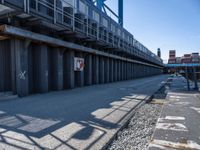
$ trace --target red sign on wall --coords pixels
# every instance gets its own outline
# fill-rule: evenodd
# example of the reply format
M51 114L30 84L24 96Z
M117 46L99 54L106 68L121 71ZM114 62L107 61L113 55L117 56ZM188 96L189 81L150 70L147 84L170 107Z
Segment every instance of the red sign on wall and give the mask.
M75 57L74 60L74 71L83 71L84 69L84 59L82 58Z

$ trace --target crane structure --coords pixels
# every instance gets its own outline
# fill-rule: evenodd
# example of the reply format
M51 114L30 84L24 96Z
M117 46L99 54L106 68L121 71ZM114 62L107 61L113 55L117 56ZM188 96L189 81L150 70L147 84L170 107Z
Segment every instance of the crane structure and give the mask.
M106 0L94 0L93 2L95 3L97 7L105 13L107 14L107 10L113 14L118 20L118 22L123 28L123 0L118 0L118 14L117 14L110 8L105 3Z

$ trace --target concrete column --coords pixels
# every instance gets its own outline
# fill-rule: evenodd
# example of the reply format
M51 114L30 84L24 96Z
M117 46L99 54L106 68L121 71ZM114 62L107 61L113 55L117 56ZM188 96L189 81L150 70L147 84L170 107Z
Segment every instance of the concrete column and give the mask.
M127 62L125 62L125 80L129 79L128 78L127 71Z
M67 50L64 54L64 69L63 67L64 73L64 88L71 89L75 87L75 80L74 65L74 55L75 57L74 51L70 50Z
M52 51L51 54L49 64L50 62L49 71L50 71L49 78L49 84L51 84L51 89L56 90L62 90L63 88L64 79L62 78L64 77L63 74L63 55L62 51L58 48L54 48L50 51Z
M139 78L139 64L136 63L135 66L135 77L138 78Z
M6 91L10 91L12 90L11 67L12 63L11 65L11 53L10 44L10 40L1 40L0 43L0 92L3 91L3 92Z
M99 56L95 55L92 57L92 76L93 84L99 84Z
M135 63L133 63L133 79L137 78L135 76L136 69L135 68Z
M17 94L16 81L16 57L15 42L16 40L15 39L11 39L10 43L11 47L10 46L11 50L11 73L12 87L12 91L14 95Z
M121 81L121 60L118 60L118 81Z
M104 74L105 76L105 83L109 83L109 72L110 74L109 66L110 68L109 62L109 58L107 57L105 57L105 64L104 62L105 70Z
M134 71L134 63L132 63L132 79L136 78L134 76L135 69Z
M123 79L124 81L125 79L125 61L123 61L122 66Z
M127 64L127 68L128 80L130 80L131 70L129 61Z
M104 57L101 56L99 60L99 81L102 85L105 81L104 72Z
M85 57L85 67L84 71L85 75L84 73L85 81L85 85L91 85L92 83L92 76L93 78L92 73L92 55L91 54L87 54Z
M39 92L43 93L48 92L49 88L49 82L48 82L49 80L48 75L49 77L49 72L48 67L49 69L48 62L48 49L47 45L43 44L41 46L40 44L37 48L39 49L37 49L39 53L38 58L39 68L38 72L39 70L39 82L38 86L39 88Z
M113 71L114 73L113 64L113 58L110 58L109 61L109 66L110 64L109 71L109 75L110 77L109 78L110 82L113 82Z
M75 71L75 86L78 87L83 87L84 85L84 75L85 67L83 71ZM77 52L75 55L75 57L84 58L84 54L81 52Z
M131 72L130 79L133 79L133 65L134 64L130 63L130 66L131 70L130 68Z
M27 96L29 93L29 82L28 65L28 50L29 44L25 40L13 39L14 41L12 43L12 51L15 51L16 69L16 87L18 96L21 97Z
M8 40L1 40L0 43L0 92L3 91L3 92L12 90L12 86L11 83L12 85L11 74L11 56L10 51L11 53L10 46L10 41Z
M115 58L114 63L114 72L113 77L115 83L117 80L117 60Z
M126 79L125 78L124 69L124 61L122 61L121 68L121 72L122 80Z

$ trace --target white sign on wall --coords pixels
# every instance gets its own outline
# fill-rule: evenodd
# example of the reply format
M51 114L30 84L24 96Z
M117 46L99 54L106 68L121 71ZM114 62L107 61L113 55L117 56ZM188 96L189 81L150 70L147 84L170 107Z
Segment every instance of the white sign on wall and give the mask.
M84 69L84 59L82 58L75 57L74 60L74 71L83 71Z

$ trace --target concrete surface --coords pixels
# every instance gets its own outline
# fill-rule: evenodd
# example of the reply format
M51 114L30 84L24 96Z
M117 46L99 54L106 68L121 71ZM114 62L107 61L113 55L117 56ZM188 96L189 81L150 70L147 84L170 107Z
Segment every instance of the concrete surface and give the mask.
M151 142L149 146L149 150L161 150L165 149L172 150L176 149L187 150L200 150L200 93L192 91L189 92L185 89L187 88L185 79L181 77L175 77L172 83L171 88L167 96L167 103L164 104L163 110L161 115L159 119L158 120L154 134Z
M73 149L71 150L80 149L101 149L119 129L127 118L134 106L142 100L147 98L155 92L160 86L162 81L166 80L168 76L164 75L152 77L108 84L85 87L61 92L55 92L39 95L35 95L20 99L16 98L12 100L0 102L0 149L12 150L19 149Z

